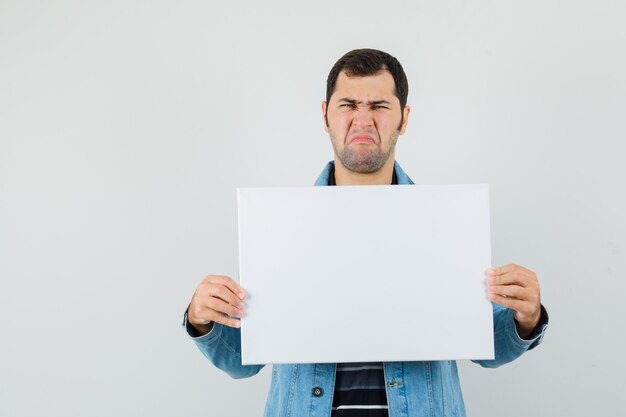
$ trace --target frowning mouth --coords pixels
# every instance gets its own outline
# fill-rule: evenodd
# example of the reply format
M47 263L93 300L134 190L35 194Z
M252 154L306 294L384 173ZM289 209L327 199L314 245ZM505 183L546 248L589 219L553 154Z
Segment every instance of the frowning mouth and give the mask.
M375 139L371 136L367 135L356 135L350 139L349 142L350 144L355 143L372 143L372 144L376 143Z

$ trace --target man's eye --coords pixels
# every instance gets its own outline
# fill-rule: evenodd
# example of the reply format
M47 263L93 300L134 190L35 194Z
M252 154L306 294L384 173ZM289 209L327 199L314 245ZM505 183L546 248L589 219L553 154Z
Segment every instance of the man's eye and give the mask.
M388 107L383 105L373 105L372 108L377 109L388 109Z

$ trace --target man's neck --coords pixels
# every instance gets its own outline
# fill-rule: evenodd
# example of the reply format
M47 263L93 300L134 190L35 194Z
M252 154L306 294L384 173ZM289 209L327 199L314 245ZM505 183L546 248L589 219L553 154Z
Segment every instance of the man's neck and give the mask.
M349 170L335 157L335 171L334 173L336 185L340 186L345 185L388 185L392 183L394 166L394 155L391 155L387 161L380 170L372 173L357 173Z

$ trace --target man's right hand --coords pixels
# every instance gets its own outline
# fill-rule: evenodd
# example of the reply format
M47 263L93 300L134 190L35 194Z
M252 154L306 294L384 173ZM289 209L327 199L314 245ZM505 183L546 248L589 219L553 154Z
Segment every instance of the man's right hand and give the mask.
M244 313L244 301L247 296L246 292L228 276L218 275L207 275L198 286L193 296L187 312L187 322L201 335L208 333L212 328L214 322L236 328L240 328L240 322L238 318L242 317ZM233 316L228 318L227 314Z

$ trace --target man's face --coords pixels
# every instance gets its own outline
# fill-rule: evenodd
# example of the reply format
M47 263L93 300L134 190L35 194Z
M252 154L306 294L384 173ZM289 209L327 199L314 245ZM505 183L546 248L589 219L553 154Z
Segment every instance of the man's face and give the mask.
M410 108L405 106L403 118L399 99L394 95L395 85L392 75L385 69L374 75L362 77L348 77L343 71L339 75L329 103L322 102L322 109L326 125L325 130L330 134L336 158L350 171L360 173L372 173L381 169L390 157L394 157L396 143L399 135L404 133Z

